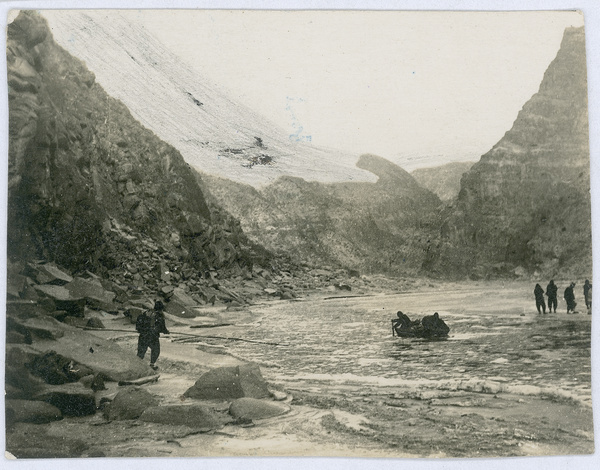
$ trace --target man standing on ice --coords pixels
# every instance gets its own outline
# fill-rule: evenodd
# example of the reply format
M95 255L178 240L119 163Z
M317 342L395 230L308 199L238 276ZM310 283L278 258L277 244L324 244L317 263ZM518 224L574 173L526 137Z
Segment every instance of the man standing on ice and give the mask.
M575 297L574 292L575 283L571 283L565 290L564 294L564 298L567 304L567 314L571 313L575 313L575 308L577 304L575 301Z
M160 354L160 343L159 341L160 333L170 334L166 327L164 315L164 304L159 300L156 301L153 309L145 312L139 316L136 322L136 329L139 333L137 355L141 359L143 359L148 348L151 349L150 365L153 369L157 369L155 363Z
M557 303L557 294L558 288L554 282L555 281L551 280L548 285L546 291L546 295L548 298L548 309L550 314L552 311L552 307L554 307L554 313L556 313Z
M546 305L544 299L544 293L543 288L539 285L541 284L536 284L536 285L534 289L534 294L536 302L536 307L539 315L540 314L542 313L541 309L543 309L543 314L546 314Z

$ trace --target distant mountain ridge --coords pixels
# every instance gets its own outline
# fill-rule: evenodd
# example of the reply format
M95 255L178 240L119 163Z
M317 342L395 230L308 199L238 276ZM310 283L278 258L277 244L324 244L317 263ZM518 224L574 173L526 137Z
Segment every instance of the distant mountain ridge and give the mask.
M393 163L375 155L362 155L356 165L374 173L378 178L376 183L359 182L331 183L308 182L295 177L283 177L271 184L258 189L206 175L201 176L203 189L239 221L244 231L251 240L261 244L274 253L286 253L300 261L338 265L365 272L384 272L394 274L419 274L439 224L440 201L434 194L418 185L411 175Z
M443 201L450 201L456 198L460 190L460 184L462 176L472 167L475 162L452 162L443 165L425 168L420 168L412 171L411 174L421 186L433 192Z
M256 186L268 183L283 175L289 175L317 181L373 181L371 174L356 167L357 155L349 155L340 151L321 148L302 142L295 142L282 130L245 106L233 101L184 63L150 35L143 26L130 20L115 10L48 10L41 13L48 19L56 41L67 50L84 61L110 95L121 100L141 123L180 151L186 162L202 171Z

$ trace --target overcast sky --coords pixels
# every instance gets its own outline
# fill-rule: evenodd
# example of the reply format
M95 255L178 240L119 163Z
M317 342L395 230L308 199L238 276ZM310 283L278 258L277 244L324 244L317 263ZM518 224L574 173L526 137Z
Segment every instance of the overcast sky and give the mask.
M162 42L201 74L222 87L230 96L266 116L290 133L318 144L358 153L370 152L383 156L409 169L455 160L476 160L494 145L511 126L524 103L537 91L545 70L557 53L565 27L583 25L583 17L575 12L510 12L498 13L462 12L194 11L138 11L126 13L143 23Z

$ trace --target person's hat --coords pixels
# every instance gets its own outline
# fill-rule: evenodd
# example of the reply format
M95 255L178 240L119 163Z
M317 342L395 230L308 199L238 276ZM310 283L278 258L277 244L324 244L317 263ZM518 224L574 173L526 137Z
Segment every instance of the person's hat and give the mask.
M155 302L154 307L155 310L163 310L165 307L162 301L159 300Z

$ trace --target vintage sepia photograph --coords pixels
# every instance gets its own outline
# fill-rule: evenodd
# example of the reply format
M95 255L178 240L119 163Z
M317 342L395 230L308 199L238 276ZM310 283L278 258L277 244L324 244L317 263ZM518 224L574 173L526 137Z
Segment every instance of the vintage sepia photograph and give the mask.
M427 460L591 455L595 453L592 392L592 213L585 15L579 10L490 11L174 9L36 9L9 9L6 21L7 112L5 365L4 372L5 459L239 457L334 457Z

